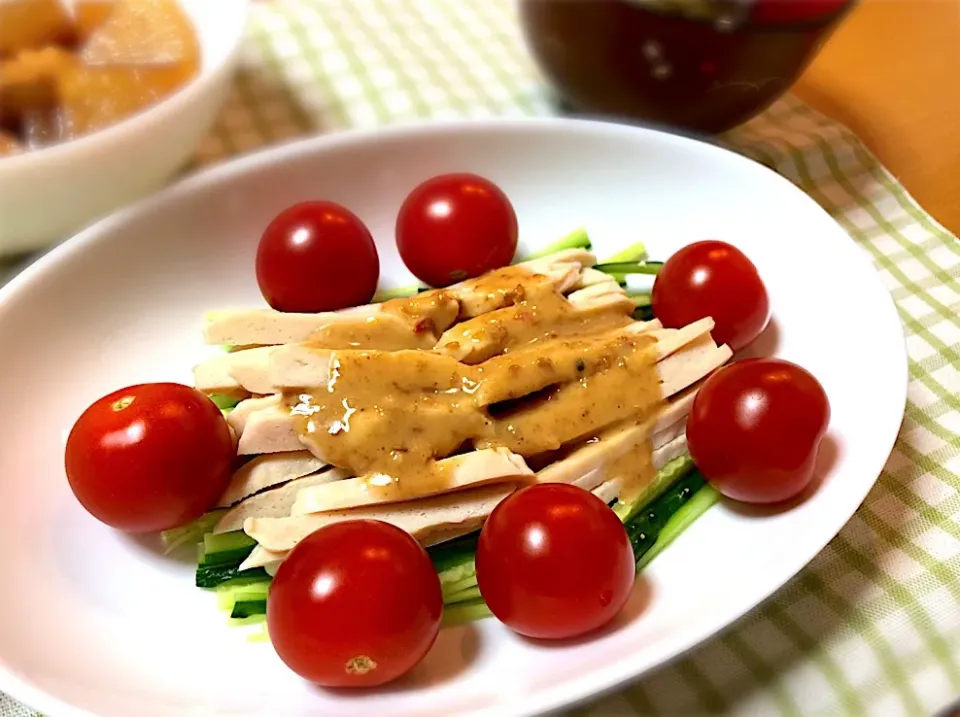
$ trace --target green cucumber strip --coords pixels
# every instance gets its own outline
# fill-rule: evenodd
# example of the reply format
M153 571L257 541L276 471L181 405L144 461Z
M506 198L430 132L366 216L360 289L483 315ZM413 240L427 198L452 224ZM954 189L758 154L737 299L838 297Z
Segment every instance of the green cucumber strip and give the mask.
M663 550L668 546L687 528L719 500L719 493L708 483L699 488L688 501L679 508L669 519L660 531L653 544L637 561L638 572L644 568Z
M414 296L426 288L418 285L411 285L411 286L391 288L376 292L370 303L382 303L391 299L404 298L408 298Z
M475 573L469 576L455 582L449 582L445 584L441 583L444 600L447 601L447 597L471 588L477 585L477 581Z
M566 249L579 248L588 250L592 249L592 244L585 228L578 228L566 236L542 249L531 253L523 257L522 261L546 257Z
M226 394L214 393L208 395L208 396L220 410L232 410L242 399L238 397Z
M474 558L479 535L479 531L429 548L428 553L441 580L441 584L455 582L475 574Z
M474 585L474 586L456 592L444 597L444 604L449 605L466 602L480 598L482 597L478 586Z
M260 576L244 577L239 577L230 579L219 584L214 588L216 592L231 592L243 587L264 585L269 586L272 580L269 575L265 578Z
M211 531L226 510L219 510L206 513L187 525L161 532L161 539L164 546L164 554L167 555L184 545L191 543L197 543L203 539L203 535Z
M650 307L652 302L650 293L636 293L627 295L633 300L634 304L637 308Z
M204 535L202 556L198 562L202 565L228 565L239 566L249 555L257 543L240 530L219 534L208 533Z
M662 267L662 262L613 262L609 263L599 264L593 268L605 273L615 275L643 274L652 275L657 275Z
M227 624L232 627L236 627L265 624L266 620L266 614L254 614L243 618L227 618Z
M268 594L270 583L269 581L259 581L261 582L252 583L223 590L218 587L217 594L218 608L225 611L232 611L236 603L247 600L265 600Z
M271 579L263 568L254 568L240 571L237 565L198 565L195 578L196 586L202 588L213 588L232 580L244 578L256 578L260 580Z
M456 626L492 616L492 613L482 599L459 603L444 607L442 621L442 625L446 627Z
M231 618L245 618L254 615L265 615L267 603L266 597L261 599L238 600L233 606L230 615Z
M687 455L683 455L668 462L658 470L650 485L644 488L634 501L630 503L623 503L618 500L613 507L614 511L625 524L634 517L638 511L661 496L668 487L693 470L694 466L692 459Z
M639 321L650 321L655 318L654 313L651 306L638 306L632 314L632 319Z
M647 257L647 250L643 242L638 242L607 258L603 263L612 263L639 262L644 261Z
M652 548L667 522L682 506L690 500L697 491L705 485L705 481L699 471L693 470L674 483L658 498L647 505L625 524L634 552L635 559L639 562L645 553Z

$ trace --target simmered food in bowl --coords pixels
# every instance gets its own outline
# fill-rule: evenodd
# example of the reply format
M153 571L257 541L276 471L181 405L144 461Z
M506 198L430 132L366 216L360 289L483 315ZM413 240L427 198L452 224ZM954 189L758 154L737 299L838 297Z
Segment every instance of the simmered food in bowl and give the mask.
M10 0L0 3L0 155L41 148L94 132L144 109L176 91L198 74L201 63L200 45L191 22L175 0L79 0L68 7L57 0Z

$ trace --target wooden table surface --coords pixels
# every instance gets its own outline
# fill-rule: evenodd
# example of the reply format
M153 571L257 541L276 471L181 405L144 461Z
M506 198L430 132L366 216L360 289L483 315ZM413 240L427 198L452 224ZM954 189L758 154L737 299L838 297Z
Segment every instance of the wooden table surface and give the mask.
M845 123L858 135L928 212L955 234L960 234L960 0L860 0L860 5L846 18L795 87L797 94L819 110Z

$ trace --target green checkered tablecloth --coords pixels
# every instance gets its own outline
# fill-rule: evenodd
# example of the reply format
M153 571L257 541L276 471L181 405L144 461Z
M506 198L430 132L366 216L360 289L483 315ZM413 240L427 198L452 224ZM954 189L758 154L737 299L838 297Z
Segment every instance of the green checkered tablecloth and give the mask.
M684 658L600 702L575 710L578 715L680 715L722 713L764 715L930 715L960 693L960 290L960 244L928 216L848 130L788 97L753 121L722 138L727 145L776 169L821 203L867 253L895 299L905 331L911 374L904 426L895 449L876 486L848 525L801 574L761 607ZM236 85L214 131L198 150L198 165L305 134L431 118L541 115L555 112L550 97L524 49L511 0L279 0L254 5ZM20 717L32 713L0 697L0 717Z

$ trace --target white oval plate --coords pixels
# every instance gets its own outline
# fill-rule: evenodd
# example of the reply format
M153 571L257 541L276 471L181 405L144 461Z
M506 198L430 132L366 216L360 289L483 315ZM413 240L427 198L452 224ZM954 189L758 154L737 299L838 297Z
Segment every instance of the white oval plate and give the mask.
M34 265L0 293L0 395L5 397L0 440L0 555L5 587L0 594L0 688L53 717L97 714L122 717L362 715L525 715L569 704L636 677L702 641L766 598L808 562L842 528L873 485L894 443L904 408L907 371L901 328L892 302L864 256L824 211L791 184L757 164L712 146L653 131L601 123L539 120L436 125L318 138L261 153L205 172L92 227ZM62 472L62 452L67 432L80 412L99 395L136 382L191 379L190 368L205 351L199 335L204 310L260 303L252 264L261 230L279 210L300 199L323 197L344 203L368 223L377 238L386 284L410 283L392 245L393 219L406 192L435 173L468 170L488 176L505 190L519 214L523 250L541 246L582 225L588 228L601 257L642 239L656 259L701 238L720 238L740 246L757 265L769 289L774 322L751 351L790 358L812 371L825 386L833 409L830 434L821 456L822 485L810 499L787 511L763 514L722 504L710 511L643 573L627 609L614 626L590 640L557 646L532 645L492 620L443 632L431 654L407 679L382 690L348 694L316 690L286 670L268 644L249 644L243 630L227 628L213 596L193 587L191 563L160 557L154 539L133 539L98 524L74 501Z

